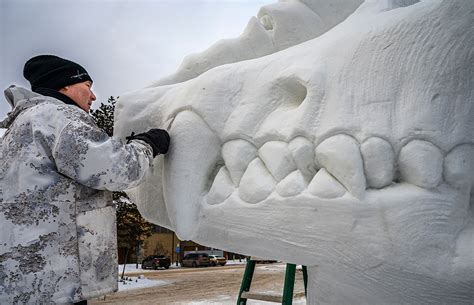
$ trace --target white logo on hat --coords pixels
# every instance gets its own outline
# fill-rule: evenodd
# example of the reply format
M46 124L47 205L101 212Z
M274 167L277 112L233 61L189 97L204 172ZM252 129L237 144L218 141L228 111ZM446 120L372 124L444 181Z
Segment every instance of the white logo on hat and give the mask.
M82 79L82 77L88 75L87 73L80 73L78 69L77 71L77 74L70 77L72 79L79 78L77 79Z

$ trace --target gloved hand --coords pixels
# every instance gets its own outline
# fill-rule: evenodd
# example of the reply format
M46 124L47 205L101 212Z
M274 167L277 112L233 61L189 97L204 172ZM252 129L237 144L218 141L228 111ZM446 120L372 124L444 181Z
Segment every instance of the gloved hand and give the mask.
M169 146L170 141L170 137L167 131L162 129L150 129L149 131L136 135L132 131L132 134L128 137L126 137L128 144L130 140L137 139L144 141L152 147L153 151L153 157L159 154L163 154L167 153Z

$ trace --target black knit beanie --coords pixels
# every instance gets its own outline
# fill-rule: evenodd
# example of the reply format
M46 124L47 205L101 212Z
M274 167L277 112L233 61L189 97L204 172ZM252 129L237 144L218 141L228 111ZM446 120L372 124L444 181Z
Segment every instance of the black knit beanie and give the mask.
M25 64L23 71L23 75L30 83L33 91L37 88L47 88L57 90L69 85L92 80L86 70L80 65L71 61L52 55L39 55L28 60Z

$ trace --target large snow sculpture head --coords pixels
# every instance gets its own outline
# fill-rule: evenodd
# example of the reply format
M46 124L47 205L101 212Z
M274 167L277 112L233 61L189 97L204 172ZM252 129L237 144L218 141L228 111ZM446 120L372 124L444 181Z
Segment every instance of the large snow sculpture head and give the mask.
M153 176L142 186L130 192L144 216L150 220L175 230L181 238L242 253L275 258L316 267L310 268L310 303L348 304L351 299L367 304L410 303L470 303L474 296L474 197L472 193L474 177L474 26L474 1L428 1L390 10L381 10L377 1L368 1L346 20L318 38L262 58L215 68L192 80L179 84L142 90L121 98L118 108L118 125L116 129L122 136L154 126L171 128L172 146L168 155L157 161Z
M203 52L187 56L176 72L153 83L152 87L172 84L185 81L195 77L213 68L221 65L255 58L271 54L316 37L330 29L343 20L361 4L363 0L333 0L329 1L323 0L279 0L279 2L262 7L257 16L251 18L242 34L238 38L220 40Z

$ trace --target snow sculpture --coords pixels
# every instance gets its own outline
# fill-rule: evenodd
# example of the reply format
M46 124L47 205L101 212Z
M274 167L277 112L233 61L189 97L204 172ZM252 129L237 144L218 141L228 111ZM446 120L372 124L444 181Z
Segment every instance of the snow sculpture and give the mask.
M308 304L472 304L474 297L474 68L474 2L469 0L449 1L383 1L367 0L346 19L317 38L261 58L216 67L197 77L178 84L147 88L122 97L117 108L117 133L122 136L154 126L169 127L173 146L166 157L156 160L154 172L145 184L129 192L145 217L151 221L175 230L181 238L237 252L283 260L309 266ZM318 6L304 2L316 12Z
M343 20L359 6L363 0L305 0L301 1L286 1L262 7L257 16L250 19L244 31L240 37L233 39L226 39L219 41L208 49L200 53L187 56L176 72L153 83L151 87L177 83L191 79L214 67L221 65L259 57L270 54L319 36Z

